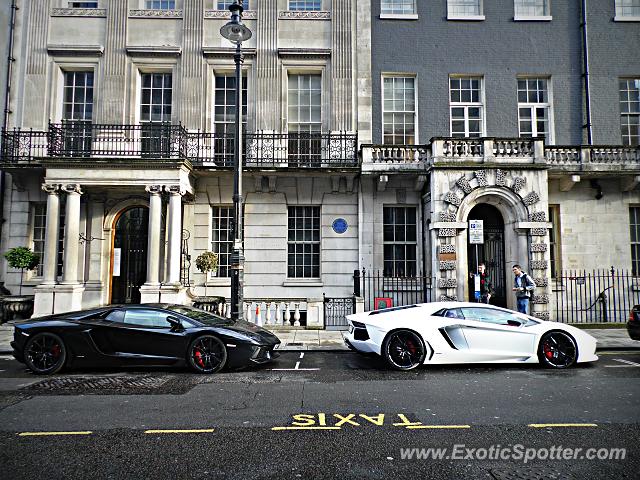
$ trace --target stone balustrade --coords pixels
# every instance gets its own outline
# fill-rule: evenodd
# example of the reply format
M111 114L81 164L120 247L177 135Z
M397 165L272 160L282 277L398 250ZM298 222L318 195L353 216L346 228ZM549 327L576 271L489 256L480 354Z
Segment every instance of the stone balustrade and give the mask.
M300 326L301 310L305 312L306 308L307 299L300 298L298 299L246 299L244 303L244 317L246 321L255 323L260 326Z
M640 150L638 147L616 146L547 146L545 149L545 156L546 162L551 168L551 170L558 169L565 171L636 171L640 169Z

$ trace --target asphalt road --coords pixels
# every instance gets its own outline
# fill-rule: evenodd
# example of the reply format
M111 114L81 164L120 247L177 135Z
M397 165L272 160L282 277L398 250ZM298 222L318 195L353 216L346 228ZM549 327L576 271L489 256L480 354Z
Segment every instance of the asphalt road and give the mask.
M570 478L638 478L640 470L640 353L608 353L599 362L563 371L552 371L534 366L430 366L409 373L388 371L380 360L352 353L286 352L274 362L261 368L203 376L180 370L72 371L53 377L35 377L8 356L0 356L0 463L4 478L336 478L395 478L409 475L421 478Z

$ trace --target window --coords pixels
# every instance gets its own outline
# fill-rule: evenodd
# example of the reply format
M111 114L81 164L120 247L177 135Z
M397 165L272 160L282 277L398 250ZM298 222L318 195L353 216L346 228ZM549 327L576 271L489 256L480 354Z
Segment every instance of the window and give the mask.
M417 207L388 207L384 206L383 213L384 277L412 277L416 275L417 269Z
M640 206L629 207L630 223L630 238L631 250L632 272L634 276L640 275Z
M162 10L172 10L176 8L175 4L175 0L146 0L145 5L145 9Z
M620 97L621 127L622 141L623 145L632 146L636 146L640 145L640 78L634 79L620 79Z
M214 111L214 130L215 134L214 147L214 159L218 164L232 166L234 157L235 115L235 94L236 82L234 73L227 75L216 75L215 80ZM246 131L247 119L247 79L245 75L242 78L242 111L243 131Z
M318 74L293 74L288 76L288 130L289 134L288 147L289 162L298 163L302 166L313 166L318 164L321 159L322 101L322 77Z
M549 4L549 0L514 0L514 15L516 18L537 17L546 17L550 16Z
M548 94L548 79L544 78L519 78L517 92L518 96L518 107L519 131L521 137L550 137L549 126L549 120L550 102Z
M560 205L549 205L549 221L552 225L552 227L549 231L550 262L551 276L553 278L559 278L561 275L561 249L560 234L561 230L560 219Z
M415 0L382 0L381 5L381 15L412 15L416 14Z
M142 73L141 78L141 110L140 114L141 128L141 155L146 156L168 156L170 151L172 100L172 73Z
M319 278L320 256L320 207L304 206L290 206L288 209L288 278Z
M416 142L416 109L415 78L409 77L383 77L383 143L392 145L413 144Z
M217 0L217 9L220 10L228 10L230 5L234 4L234 0ZM246 10L249 8L249 0L243 0L242 3L243 8Z
M80 8L93 9L97 9L98 7L98 2L96 1L90 1L82 2L72 1L68 3L70 9L71 8Z
M233 244L232 232L233 212L233 208L224 206L212 206L212 236L211 251L218 254L218 266L217 277L230 277L230 260Z
M289 11L320 11L322 2L321 0L289 0Z
M471 18L480 18L482 15L482 0L448 0L448 19Z
M43 274L46 228L46 203L43 202L33 203L32 216L32 226L33 252L37 254L40 260L36 270L36 276L42 276Z
M71 121L91 121L93 108L93 82L94 76L92 71L85 72L77 71L71 72L64 72L63 119Z
M168 314L159 311L142 309L131 309L125 311L124 319L124 323L127 324L145 327L164 328L169 328L170 324L167 320Z
M484 135L482 81L482 77L450 77L450 129L452 137L480 137Z
M500 325L508 325L509 320L514 321L523 322L522 318L507 312L486 308L480 308L471 307L469 308L460 308L463 314L465 319Z
M616 19L619 19L619 17L624 17L629 18L640 19L640 0L616 0L615 4L616 10Z

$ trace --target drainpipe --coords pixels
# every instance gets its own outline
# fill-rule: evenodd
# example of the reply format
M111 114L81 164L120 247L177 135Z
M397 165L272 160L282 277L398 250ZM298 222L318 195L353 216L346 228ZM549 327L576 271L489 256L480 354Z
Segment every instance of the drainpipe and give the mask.
M585 94L586 124L583 128L587 128L587 137L588 145L593 145L593 138L590 93L590 77L589 79L590 71L589 64L588 41L587 9L587 0L582 0L582 39L583 61L583 73Z
M9 102L10 104L10 97L12 73L12 67L15 60L13 56L15 23L16 17L16 12L18 8L16 4L16 0L12 0L11 11L11 18L9 32L9 45L7 62L5 96L5 105L2 128L3 132L8 128L9 116L11 112ZM4 168L0 172L0 240L2 237L2 230L5 222L4 213L4 199L6 178Z

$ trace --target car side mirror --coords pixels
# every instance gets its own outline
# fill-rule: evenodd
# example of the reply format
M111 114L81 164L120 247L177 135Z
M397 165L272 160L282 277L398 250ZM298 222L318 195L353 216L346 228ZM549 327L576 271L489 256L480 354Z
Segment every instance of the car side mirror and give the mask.
M181 321L176 317L172 316L168 316L166 319L171 326L171 330L178 331L184 330L184 328Z

